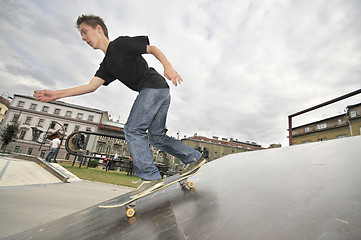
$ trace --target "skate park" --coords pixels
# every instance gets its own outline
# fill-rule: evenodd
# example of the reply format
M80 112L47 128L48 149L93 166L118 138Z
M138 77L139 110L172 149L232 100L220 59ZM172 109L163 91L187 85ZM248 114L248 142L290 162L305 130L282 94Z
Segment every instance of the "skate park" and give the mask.
M5 239L358 239L361 234L360 224L361 220L361 176L360 146L361 136L281 148L229 155L204 165L198 174L190 178L196 184L193 190L183 190L176 184L141 199L137 203L135 217L128 218L124 207L109 209L100 209L98 205L116 203L121 191L114 191L114 196L94 202L82 209L61 217L28 229L24 229L6 237ZM71 186L79 183L55 183L48 186ZM27 211L30 222L31 214L35 216L42 208ZM16 225L16 216L4 216L1 216ZM8 201L3 201L2 207L16 208ZM0 192L1 195L10 190L2 188ZM21 207L17 213L21 214Z

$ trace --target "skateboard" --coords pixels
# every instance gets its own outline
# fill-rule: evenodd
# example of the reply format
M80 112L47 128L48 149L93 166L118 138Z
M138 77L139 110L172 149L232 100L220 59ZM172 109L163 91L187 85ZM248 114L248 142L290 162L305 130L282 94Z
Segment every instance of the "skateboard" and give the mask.
M198 167L191 172L185 175L179 176L181 175L177 174L173 176L168 177L163 180L164 184L163 186L152 191L146 194L136 198L130 198L131 193L126 194L122 196L118 199L116 200L116 204L108 205L100 205L99 208L115 208L125 206L126 208L126 214L129 218L135 215L135 209L136 201L146 196L156 192L176 183L179 182L180 185L182 189L190 189L194 188L194 182L192 181L188 181L188 178L194 175L199 171L200 167Z

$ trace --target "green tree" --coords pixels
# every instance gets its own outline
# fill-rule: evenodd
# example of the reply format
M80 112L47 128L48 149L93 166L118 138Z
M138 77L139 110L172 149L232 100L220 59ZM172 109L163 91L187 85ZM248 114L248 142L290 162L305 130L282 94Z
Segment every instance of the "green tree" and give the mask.
M15 140L19 131L19 127L18 124L11 124L13 125L9 125L1 132L0 136L2 140L2 148L6 147L9 143Z

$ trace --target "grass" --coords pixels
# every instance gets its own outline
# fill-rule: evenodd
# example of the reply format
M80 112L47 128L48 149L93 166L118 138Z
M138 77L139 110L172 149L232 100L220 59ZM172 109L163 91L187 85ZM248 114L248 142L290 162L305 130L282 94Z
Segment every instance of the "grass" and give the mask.
M110 171L105 171L104 169L92 168L87 168L83 165L81 169L77 166L79 165L71 166L71 164L62 163L61 165L69 171L81 179L93 181L118 185L132 187L136 187L137 184L133 184L132 181L138 181L139 179L138 177L134 176L127 176L126 172Z

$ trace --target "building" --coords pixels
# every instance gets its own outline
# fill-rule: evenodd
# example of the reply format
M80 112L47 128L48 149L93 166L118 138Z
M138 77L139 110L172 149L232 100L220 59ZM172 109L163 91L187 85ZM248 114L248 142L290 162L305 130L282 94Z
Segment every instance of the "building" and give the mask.
M206 137L200 136L195 135L195 136L187 138L180 140L187 145L200 151L207 160L208 161L212 161L221 157L225 156L229 154L244 152L250 151L263 150L262 146L254 142L241 142L232 138L229 140L223 137L220 141L215 135L212 139Z
M349 137L353 136L360 135L361 129L361 103L353 105L347 106L345 113L318 121L306 124L298 127L292 128L292 139L293 145L315 142L335 139Z
M70 155L66 151L64 147L64 141L69 134L75 131L98 131L98 125L103 121L108 120L108 112L100 110L67 103L59 101L45 103L37 101L32 97L19 95L14 95L2 125L2 129L11 124L18 124L20 132L16 141L9 144L9 148L13 148L14 152L37 156L44 158L49 150L49 146L50 140L46 138L58 131L63 135L61 148L58 154L58 158L63 159L69 159Z
M10 104L9 100L8 100L5 98L1 96L0 99L0 125L5 117L5 115L8 109L8 107Z

